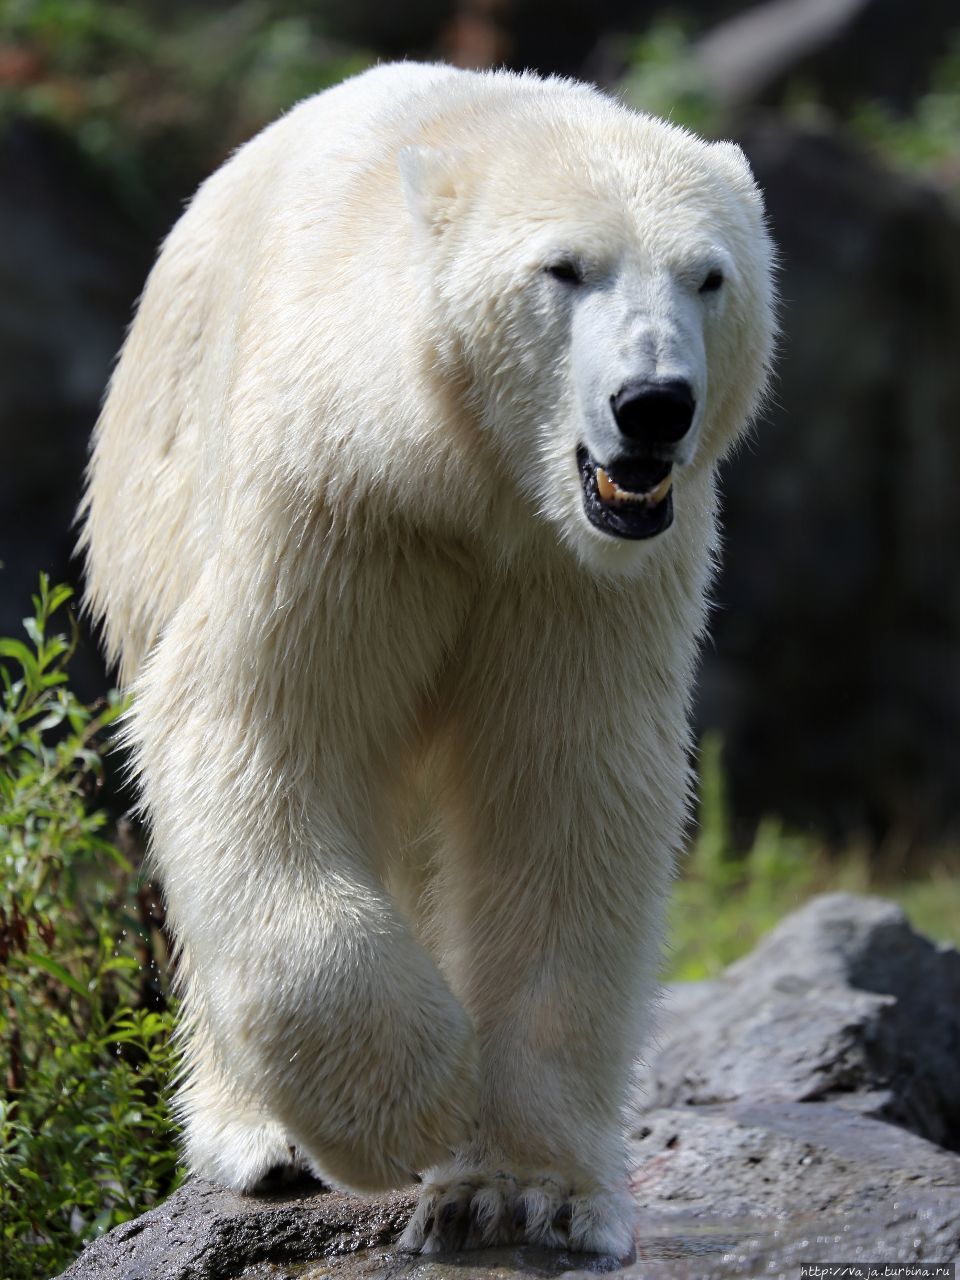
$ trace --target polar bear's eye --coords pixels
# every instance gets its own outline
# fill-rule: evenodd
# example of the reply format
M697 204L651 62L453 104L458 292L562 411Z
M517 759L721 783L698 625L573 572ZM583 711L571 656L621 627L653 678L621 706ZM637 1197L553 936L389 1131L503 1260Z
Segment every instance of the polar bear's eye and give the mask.
M715 269L708 272L699 289L700 294L715 292L719 290L724 282L724 275L719 269Z
M547 265L544 269L545 273L555 279L570 284L581 284L584 278L581 266L575 260L568 258L563 258Z

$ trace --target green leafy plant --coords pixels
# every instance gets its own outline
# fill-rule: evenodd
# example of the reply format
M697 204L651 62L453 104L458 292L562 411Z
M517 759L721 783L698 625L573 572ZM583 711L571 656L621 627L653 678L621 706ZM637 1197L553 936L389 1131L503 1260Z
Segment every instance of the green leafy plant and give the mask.
M178 1181L173 1125L164 1098L174 1067L170 1015L161 996L149 927L138 917L134 867L107 835L108 815L96 802L104 771L99 745L124 708L117 696L93 708L80 702L68 688L67 667L76 638L50 629L72 593L41 578L33 616L24 621L28 640L0 639L0 863L0 1085L0 1252L5 1280L23 1280L58 1271L69 1262L84 1241L145 1209Z

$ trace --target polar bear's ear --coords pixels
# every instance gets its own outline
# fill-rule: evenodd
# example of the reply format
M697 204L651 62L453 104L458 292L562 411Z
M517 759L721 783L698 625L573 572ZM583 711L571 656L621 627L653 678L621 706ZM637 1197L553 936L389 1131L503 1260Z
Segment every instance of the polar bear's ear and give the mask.
M406 146L397 155L403 193L408 207L415 221L428 230L439 230L452 216L462 191L458 179L462 171L459 152L419 146Z

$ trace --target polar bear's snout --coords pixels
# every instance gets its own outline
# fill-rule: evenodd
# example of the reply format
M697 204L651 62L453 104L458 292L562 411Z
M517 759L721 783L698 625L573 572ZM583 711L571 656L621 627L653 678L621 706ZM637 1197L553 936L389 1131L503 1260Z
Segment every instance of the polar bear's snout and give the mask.
M625 452L661 456L661 452L676 444L685 437L692 425L696 406L692 386L684 379L665 380L638 379L629 381L610 399L611 409L619 431L625 439Z
M692 431L696 415L697 401L691 382L683 378L642 378L629 379L610 399L610 408L619 438L617 451L601 464L583 444L578 448L577 461L583 495L583 510L592 526L611 537L636 541L652 538L665 531L673 523L673 464L685 461L680 446Z

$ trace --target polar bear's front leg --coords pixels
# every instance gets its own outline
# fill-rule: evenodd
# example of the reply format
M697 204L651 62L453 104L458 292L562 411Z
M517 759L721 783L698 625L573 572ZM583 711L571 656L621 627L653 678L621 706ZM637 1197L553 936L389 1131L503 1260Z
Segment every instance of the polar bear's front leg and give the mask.
M683 694L666 680L660 654L643 654L643 619L616 616L617 600L598 598L595 609L559 614L525 582L498 602L497 614L476 627L478 651L467 669L453 716L451 841L440 882L450 929L447 970L477 1029L481 1059L480 1132L454 1158L429 1172L404 1240L407 1247L427 1251L522 1240L626 1257L632 1251L634 1210L627 1188L623 1113L659 959L661 920L674 849L680 836L687 780Z
M417 1170L438 1161L475 1129L476 1053L470 1022L416 942L402 934L386 903L378 920L357 911L322 938L307 901L284 904L274 889L270 909L289 910L297 929L281 933L265 917L246 955L225 944L218 962L194 945L189 962L195 973L183 1005L189 1018L202 990L203 1032L188 1034L185 1078L176 1107L184 1123L187 1160L192 1171L242 1190L253 1190L269 1174L307 1167L319 1178L360 1190L378 1190L409 1184ZM347 982L337 978L338 967L349 974Z
M459 619L455 583L441 592L444 607L417 609L417 592L438 589L428 576L393 561L388 547L363 573L337 572L332 606L307 600L261 619L233 606L254 594L209 581L166 630L139 685L132 725L156 854L183 958L186 1028L201 1027L187 1054L188 1079L181 1098L189 1151L198 1169L247 1190L290 1145L319 1176L363 1191L408 1184L414 1172L445 1157L475 1129L477 1053L470 1019L382 886L381 869L389 780L415 724L417 705ZM227 602L219 617L208 616L207 599Z

